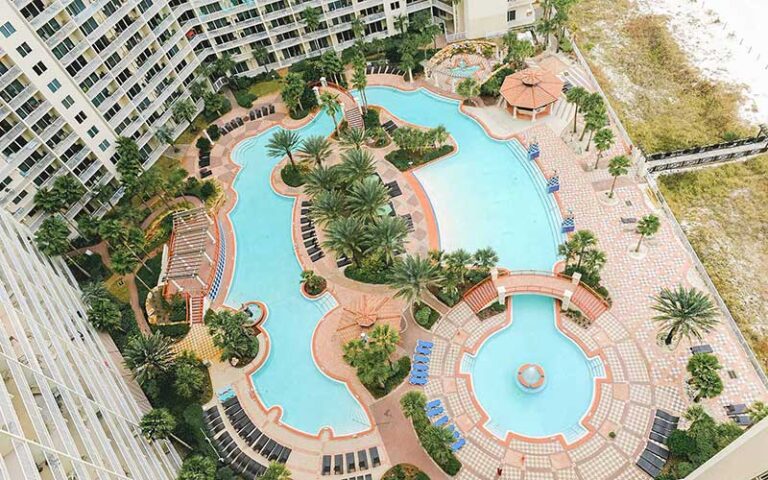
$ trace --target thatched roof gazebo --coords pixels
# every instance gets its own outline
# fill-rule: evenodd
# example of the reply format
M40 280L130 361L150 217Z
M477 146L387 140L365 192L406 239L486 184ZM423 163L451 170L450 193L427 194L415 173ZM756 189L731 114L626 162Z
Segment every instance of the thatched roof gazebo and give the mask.
M554 74L541 68L527 68L506 77L500 89L500 93L507 106L515 118L528 118L532 120L550 113L552 105L557 101L562 92L564 82Z

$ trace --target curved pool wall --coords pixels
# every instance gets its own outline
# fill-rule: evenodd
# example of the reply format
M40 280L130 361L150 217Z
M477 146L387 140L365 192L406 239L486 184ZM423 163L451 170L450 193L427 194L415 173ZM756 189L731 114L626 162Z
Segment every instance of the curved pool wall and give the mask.
M604 377L603 364L599 357L587 358L581 348L557 328L554 300L548 297L536 295L515 295L512 300L511 323L493 334L483 342L476 355L464 354L460 371L470 375L475 396L488 417L485 427L503 441L510 432L530 438L552 437L561 433L569 444L577 440L587 432L581 421L592 405L596 378ZM543 388L534 392L526 392L517 385L517 373L520 366L529 363L540 365L545 373L546 382Z
M435 95L423 89L407 92L385 87L371 87L366 89L367 101L373 105L380 105L402 120L413 124L432 128L443 124L458 144L458 151L451 156L417 169L415 173L431 202L439 232L440 248L447 251L463 248L471 251L491 245L500 256L500 266L515 270L538 270L551 271L557 259L557 247L563 238L558 229L560 213L556 203L547 193L544 178L535 163L528 160L526 150L517 140L499 141L492 139L478 122L459 111L459 102Z
M276 194L270 183L271 174L279 159L270 158L266 152L266 144L275 127L238 144L232 154L233 161L242 167L233 183L238 195L237 204L230 214L236 240L235 270L226 301L229 306L237 307L247 301L258 300L264 302L270 313L262 327L270 337L270 347L267 359L250 378L265 408L276 406L282 407L281 421L292 428L313 435L328 427L337 435L349 435L370 429L371 423L363 408L344 383L331 379L318 369L312 354L312 337L318 322L326 312L337 305L330 293L315 300L306 299L300 292L300 278L301 268L294 251L291 224L294 199ZM304 137L318 134L326 136L332 132L333 124L327 115L321 115L297 131Z

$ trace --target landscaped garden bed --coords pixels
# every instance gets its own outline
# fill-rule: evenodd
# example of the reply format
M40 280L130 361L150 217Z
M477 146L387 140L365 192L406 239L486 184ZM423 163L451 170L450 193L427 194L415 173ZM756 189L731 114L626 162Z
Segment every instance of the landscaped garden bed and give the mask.
M448 140L448 133L443 126L428 130L423 130L410 127L400 127L393 134L393 141L399 146L398 150L388 153L385 158L402 172L432 161L454 152L454 145L444 143Z
M506 305L497 301L480 311L477 315L480 319L480 320L484 320L497 315L506 311Z
M432 327L440 317L439 313L428 305L419 303L413 305L413 317L417 324L426 329L431 329Z
M426 397L422 392L414 390L409 392L402 397L400 402L405 416L411 420L414 429L421 443L425 450L445 473L451 476L455 476L461 468L461 463L450 449L450 445L455 441L452 433L445 428L436 426L431 423L426 413Z
M429 480L429 477L415 466L410 464L398 464L389 469L381 478L381 480Z

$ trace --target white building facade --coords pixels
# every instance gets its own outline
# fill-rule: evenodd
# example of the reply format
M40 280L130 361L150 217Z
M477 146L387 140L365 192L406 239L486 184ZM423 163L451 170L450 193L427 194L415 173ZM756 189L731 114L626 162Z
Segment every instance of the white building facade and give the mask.
M174 480L180 464L179 455L167 441L146 442L137 426L143 412L97 333L89 325L76 283L62 259L50 260L36 250L30 231L0 209L0 387L0 480L62 479L121 479Z

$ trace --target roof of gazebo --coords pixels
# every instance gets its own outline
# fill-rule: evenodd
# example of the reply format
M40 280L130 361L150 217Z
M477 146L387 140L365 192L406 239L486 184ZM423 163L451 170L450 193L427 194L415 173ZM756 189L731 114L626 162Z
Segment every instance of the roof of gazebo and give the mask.
M564 82L551 72L540 68L527 68L506 77L500 89L501 94L509 105L515 106L527 109L537 109L555 102L561 94Z

